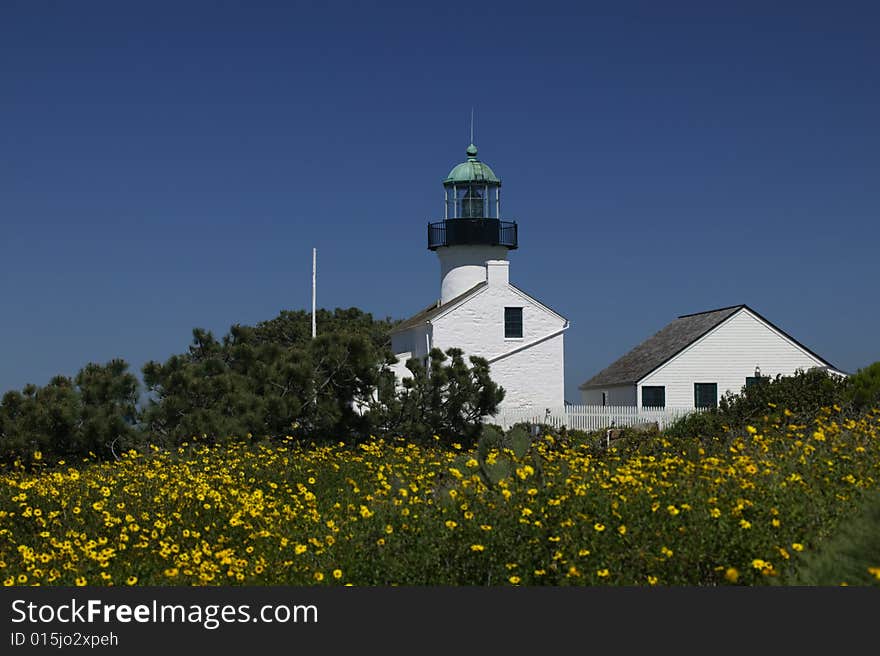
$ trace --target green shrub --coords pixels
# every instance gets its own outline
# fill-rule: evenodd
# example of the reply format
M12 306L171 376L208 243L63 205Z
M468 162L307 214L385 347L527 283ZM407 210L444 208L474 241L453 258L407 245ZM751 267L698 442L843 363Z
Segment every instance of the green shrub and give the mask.
M847 379L820 369L799 370L790 376L777 375L774 379L764 378L757 384L743 388L739 394L726 394L720 400L718 410L725 424L734 429L740 429L747 425L761 420L766 416L782 412L787 410L794 415L796 421L816 415L822 408L842 404L847 386Z
M718 408L684 416L671 424L663 433L670 437L717 437L741 431L748 425L770 421L782 421L783 416L788 424L805 421L819 413L822 408L841 407L845 405L850 384L847 379L820 369L797 370L792 376L778 375L774 378L762 378L757 384L744 388L738 393L727 393L720 399ZM870 393L880 393L880 367L875 371L865 375L863 384L866 391L860 398L871 398Z
M872 407L880 407L880 360L859 371L849 378L848 385L845 395L845 399L855 411L863 411Z
M701 412L697 412L686 415L672 422L663 432L667 436L682 438L695 437L708 437L719 436L727 432L728 428L725 417L716 408Z

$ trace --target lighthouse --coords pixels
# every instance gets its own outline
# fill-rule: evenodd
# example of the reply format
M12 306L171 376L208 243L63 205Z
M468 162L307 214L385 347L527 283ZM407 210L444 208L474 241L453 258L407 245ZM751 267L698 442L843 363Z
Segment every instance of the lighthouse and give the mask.
M404 364L411 358L426 360L432 348L461 348L465 354L483 357L489 362L491 378L506 391L499 410L561 410L564 406L564 333L570 325L567 319L510 282L508 254L518 248L518 226L515 221L502 218L501 180L487 164L479 159L477 148L472 142L465 151L466 159L453 167L442 183L444 204L443 219L429 221L427 225L427 248L436 253L440 267L439 293L431 304L399 324L392 333L392 349L399 360L394 371L400 380L410 375Z
M471 143L466 150L467 159L453 168L443 183L445 198L445 215L444 220L428 223L428 248L436 252L440 263L440 303L446 303L486 279L486 261L507 259L508 252L518 247L516 222L501 220L501 181L488 165L477 159L478 149Z

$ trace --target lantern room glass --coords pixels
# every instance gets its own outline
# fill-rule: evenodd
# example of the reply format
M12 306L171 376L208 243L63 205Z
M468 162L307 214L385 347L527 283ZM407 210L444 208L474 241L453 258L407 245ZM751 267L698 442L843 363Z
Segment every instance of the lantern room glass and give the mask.
M450 185L445 188L445 203L446 207L445 218L449 219L500 218L500 185L483 182L473 182L456 185Z
M459 196L458 207L461 218L485 218L487 189L485 186L480 186L473 184L458 191Z

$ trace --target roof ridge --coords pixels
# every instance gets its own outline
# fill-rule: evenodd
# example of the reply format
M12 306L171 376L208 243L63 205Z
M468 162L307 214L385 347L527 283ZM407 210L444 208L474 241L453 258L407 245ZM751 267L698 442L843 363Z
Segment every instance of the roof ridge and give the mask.
M747 305L742 304L686 315L682 315L668 324L656 333L625 353L616 360L578 387L583 389L636 383L660 368L692 345L725 323L744 309L772 331L774 331L819 362L836 371L842 371L833 365ZM687 318L691 321L681 321ZM720 315L715 318L712 314Z
M483 280L461 294L444 303L439 302L439 300L408 318L403 320L394 328L389 332L393 333L402 332L421 324L433 318L446 310L452 306L460 303L480 289L488 285L487 281Z
M684 350L729 319L736 312L728 312L722 316L707 318L711 314L718 314L724 311L736 310L748 306L738 305L693 314L680 316L634 347L584 383L579 388L617 384L630 384L639 381L678 355ZM684 318L692 319L685 323Z
M680 315L676 318L685 318L718 312L734 309L739 309L743 308L750 309L746 304L739 304L735 305L719 308L693 313Z
M569 320L561 314L552 307L541 301L539 301L533 296L521 288L508 281L508 286L512 288L544 308L557 315L557 316L565 321Z

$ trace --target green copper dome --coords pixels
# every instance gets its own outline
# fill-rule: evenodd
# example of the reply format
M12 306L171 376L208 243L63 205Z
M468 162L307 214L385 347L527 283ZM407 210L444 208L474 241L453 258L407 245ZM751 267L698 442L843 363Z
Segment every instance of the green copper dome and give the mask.
M468 157L467 161L461 163L455 166L444 181L444 185L461 184L469 182L486 182L498 184L500 185L501 181L494 173L489 166L477 159L477 149L474 144L470 144L466 151Z

